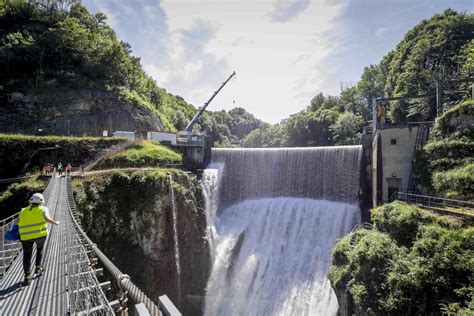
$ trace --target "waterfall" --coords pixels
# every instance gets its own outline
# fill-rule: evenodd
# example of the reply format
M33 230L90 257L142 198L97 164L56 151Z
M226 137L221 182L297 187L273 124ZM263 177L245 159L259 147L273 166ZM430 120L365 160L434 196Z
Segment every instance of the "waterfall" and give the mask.
M222 166L213 165L213 168L209 168L204 171L202 179L203 192L205 201L205 210L207 223L206 230L206 236L209 245L211 249L211 259L215 259L212 256L213 254L214 244L217 237L216 224L217 217L218 191L219 186L218 183L218 176L219 170L222 170Z
M226 165L222 170L219 188L219 201L218 209L221 210L225 207L249 199L281 196L302 197L316 199L323 199L353 203L358 203L360 164L362 150L361 146L338 146L336 147L282 148L256 149L213 149L211 165L220 164Z
M180 254L178 238L178 226L177 209L176 205L174 189L172 183L172 176L170 173L169 178L169 187L171 198L172 213L173 221L173 225L175 256L175 260L177 275L177 284L178 300L181 301L181 275Z
M331 250L337 239L349 232L353 225L360 221L360 211L358 207L360 164L362 150L360 146L341 146L343 147L262 149L213 149L211 165L204 172L202 184L204 190L208 223L208 238L210 242L213 262L211 275L206 288L205 315L336 315L338 307L337 300L327 278L327 274L331 260Z

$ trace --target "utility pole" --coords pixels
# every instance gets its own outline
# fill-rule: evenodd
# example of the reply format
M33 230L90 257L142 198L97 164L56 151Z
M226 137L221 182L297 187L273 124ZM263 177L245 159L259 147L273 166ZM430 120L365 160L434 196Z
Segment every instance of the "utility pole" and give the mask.
M441 116L443 111L443 85L441 79L437 79L436 84L436 103L437 117Z
M372 112L373 128L373 132L371 133L375 133L375 132L377 125L377 99L378 98L374 97L372 99Z

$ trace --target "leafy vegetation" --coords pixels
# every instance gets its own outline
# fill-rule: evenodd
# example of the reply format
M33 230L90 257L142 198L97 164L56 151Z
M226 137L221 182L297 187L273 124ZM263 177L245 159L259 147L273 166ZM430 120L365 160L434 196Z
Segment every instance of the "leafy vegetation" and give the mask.
M474 177L472 177L474 160L474 133L472 128L474 113L474 101L467 100L446 111L442 116L437 119L432 133L433 137L423 148L416 153L414 167L415 175L420 184L429 189L439 192L443 192L450 197L465 199L470 199L474 198Z
M387 75L383 91L388 96L415 95L431 95L432 97L420 99L408 102L404 101L395 102L390 110L390 118L395 122L410 120L424 120L433 119L436 114L435 89L434 83L437 78L445 79L459 67L467 66L472 53L465 50L474 36L474 16L449 9L440 14L436 14L432 18L422 21L407 33L392 54L388 54ZM453 88L447 86L444 88Z
M333 251L333 261L329 276L332 284L339 296L343 292L348 294L355 304L358 311L369 315L396 314L413 315L418 314L440 314L449 311L454 314L467 315L474 313L474 289L473 285L474 271L474 227L464 228L444 217L430 214L414 206L398 202L394 202L374 210L372 218L377 229L356 231L356 242L354 246L349 245L349 237L345 237L337 243Z
M257 128L261 127L264 123L260 120L256 118L251 114L247 112L242 108L235 108L228 111L205 112L201 118L195 129L201 131L210 137L216 147L239 147L244 137Z
M338 139L337 136L349 135L350 137L357 138L356 135L360 128L359 124L354 125L353 115L347 120L340 120L337 126L335 125L339 115L345 111L343 107L339 107L339 99L335 97L319 94L311 100L311 105L305 110L290 116L289 118L276 125L264 125L250 133L243 141L243 146L248 147L292 147L315 146L327 146L334 145Z
M76 167L86 162L102 150L124 141L126 139L120 138L71 137L11 135L0 134L0 173L0 178L8 178L18 176L28 161L30 161L30 170L36 168L41 168L44 164L49 163L57 164L59 161L64 164L69 163Z
M474 117L474 100L470 99L460 103L447 111L440 117L436 121L435 125L433 129L433 135L434 139L441 139L457 137L464 137L474 139L474 130L471 125L470 118Z
M104 162L104 165L108 167L140 167L151 166L155 167L166 164L181 163L182 161L182 155L177 153L165 146L159 144L153 141L141 141L115 154Z
M46 188L46 184L43 180L38 178L38 176L35 176L18 183L14 183L9 186L6 191L0 194L0 208L2 209L1 213L0 218L5 218L18 212L24 207L28 206L28 200L32 194L37 192L41 192Z
M0 27L2 31L0 37L0 84L3 88L2 93L73 89L92 89L112 91L118 94L124 101L137 103L153 111L167 128L171 130L182 129L196 110L180 97L175 97L156 85L155 81L143 71L139 58L131 56L131 46L127 43L118 40L114 32L106 23L107 16L102 13L91 15L79 1L59 1L37 2L22 0L14 0L0 2Z
M464 166L452 169L446 172L438 172L434 173L433 178L433 186L437 191L441 191L452 190L461 194L466 198L470 200L474 198L474 163L470 163Z

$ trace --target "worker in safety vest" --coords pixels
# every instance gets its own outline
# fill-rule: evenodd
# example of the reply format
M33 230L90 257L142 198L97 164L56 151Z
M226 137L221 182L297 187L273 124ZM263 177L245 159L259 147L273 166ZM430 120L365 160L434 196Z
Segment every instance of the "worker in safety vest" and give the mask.
M37 250L35 264L35 273L39 275L44 271L43 265L41 265L44 247L48 232L47 227L47 223L58 225L60 223L50 217L48 208L44 206L44 196L40 193L35 193L29 200L30 205L21 210L17 223L19 227L20 238L23 250L23 267L25 276L23 284L25 286L30 284L32 278L30 272L31 261L33 246L36 242L36 248Z

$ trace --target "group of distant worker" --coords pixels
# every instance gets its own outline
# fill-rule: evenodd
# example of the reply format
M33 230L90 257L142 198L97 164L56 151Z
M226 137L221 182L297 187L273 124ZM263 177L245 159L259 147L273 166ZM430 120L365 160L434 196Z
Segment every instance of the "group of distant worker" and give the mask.
M65 168L64 167L61 162L59 162L56 168L57 171L60 177L62 175L65 170L66 175L70 175L72 171L72 165L69 163L67 164ZM54 169L54 165L52 164L46 164L43 168L43 173L46 175L48 175L52 173Z

